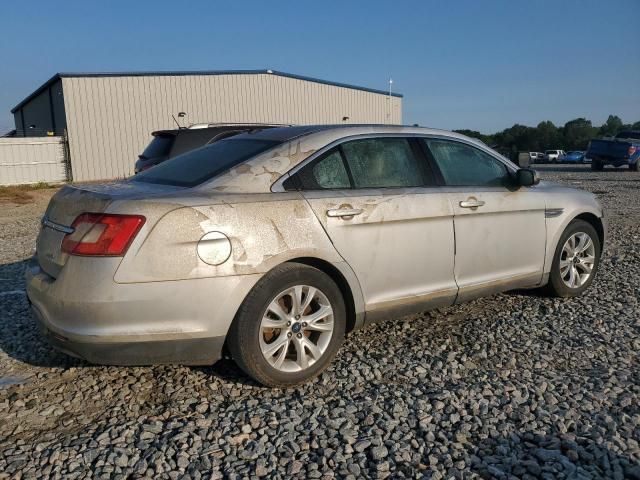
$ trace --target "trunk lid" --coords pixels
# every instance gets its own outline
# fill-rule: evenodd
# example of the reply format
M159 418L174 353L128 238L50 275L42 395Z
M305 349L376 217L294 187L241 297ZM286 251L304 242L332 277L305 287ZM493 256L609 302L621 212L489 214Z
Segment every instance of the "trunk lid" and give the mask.
M43 271L52 277L57 278L68 259L69 255L61 251L61 246L65 235L73 231L71 227L74 220L82 213L105 213L112 201L126 199L136 200L165 194L178 188L124 181L116 183L95 185L73 186L67 185L60 189L52 198L46 210L36 244L36 253L39 264Z

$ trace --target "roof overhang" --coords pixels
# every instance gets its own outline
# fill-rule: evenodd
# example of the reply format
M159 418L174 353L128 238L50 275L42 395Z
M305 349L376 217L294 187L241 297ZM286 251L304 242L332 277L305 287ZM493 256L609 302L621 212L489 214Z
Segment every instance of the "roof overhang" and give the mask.
M65 72L57 73L19 103L11 110L13 114L32 99L44 91L61 78L85 78L108 77L131 77L154 76L182 76L223 75L253 75L268 74L305 81L338 87L351 89L393 97L402 98L402 94L343 83L330 81L299 75L282 72L274 70L265 69L261 70L226 70L204 71L152 71L130 72L104 72L100 73L80 72L73 73Z

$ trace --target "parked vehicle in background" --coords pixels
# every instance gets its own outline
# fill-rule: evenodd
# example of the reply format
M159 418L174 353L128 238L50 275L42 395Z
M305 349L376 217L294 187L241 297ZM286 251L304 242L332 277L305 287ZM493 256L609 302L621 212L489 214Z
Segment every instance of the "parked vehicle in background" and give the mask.
M565 163L582 163L584 159L584 152L582 151L570 151L560 156L560 162Z
M228 137L249 131L275 127L283 125L234 123L224 124L205 124L193 124L186 128L167 130L161 130L152 132L153 139L139 156L134 167L134 173L139 173L178 155Z
M545 153L545 160L550 163L558 163L559 159L559 157L565 153L563 150L546 150Z
M591 168L596 171L600 171L607 165L618 167L626 165L633 171L640 171L640 131L624 131L619 133L612 139L595 139L590 141L586 155L591 161Z
M550 293L564 298L579 295L590 286L596 274L605 235L602 209L593 193L538 181L535 170L521 169L479 141L459 134L423 128L371 125L318 125L267 129L237 135L186 153L117 184L64 186L51 200L38 237L36 255L26 270L27 295L41 329L55 347L93 362L118 365L163 363L212 364L226 352L251 376L265 385L286 386L308 381L328 366L348 332L377 321L446 306L512 289L547 286Z
M532 164L536 163L540 163L540 160L544 158L544 155L539 152L529 152L530 163Z

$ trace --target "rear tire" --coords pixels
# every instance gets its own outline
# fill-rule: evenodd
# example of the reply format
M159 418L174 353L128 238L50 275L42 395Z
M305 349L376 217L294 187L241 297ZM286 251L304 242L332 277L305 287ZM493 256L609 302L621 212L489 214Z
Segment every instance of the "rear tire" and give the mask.
M305 382L318 375L328 366L338 350L345 336L346 310L342 292L329 276L317 268L295 263L285 263L268 272L256 285L246 297L233 322L228 335L228 346L232 357L241 369L261 384L274 387L287 387Z
M640 171L640 159L638 159L635 164L630 164L629 167L630 170L636 172Z
M591 285L598 269L601 253L601 247L600 240L596 231L592 225L585 221L576 218L566 228L559 240L555 250L547 289L551 295L559 297L573 297L579 295Z
M604 167L604 166L602 163L595 159L592 159L591 166L592 171L602 171Z

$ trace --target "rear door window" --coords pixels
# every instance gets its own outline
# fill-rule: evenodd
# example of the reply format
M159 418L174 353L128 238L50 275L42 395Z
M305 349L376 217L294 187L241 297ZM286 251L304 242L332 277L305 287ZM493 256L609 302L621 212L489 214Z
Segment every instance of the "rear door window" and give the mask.
M374 138L355 140L342 144L341 148L353 180L354 188L385 188L416 187L425 185L423 169L415 155L408 138L392 137L390 138Z
M175 157L160 164L133 177L132 181L190 187L198 185L225 172L231 168L281 143L280 141L251 139L239 139L229 138Z
M400 137L391 137L387 138L371 138L348 141L330 150L304 167L282 184L286 190L304 189L303 190L387 188L434 186L435 182L422 154L416 154L417 144L412 144L413 140Z

